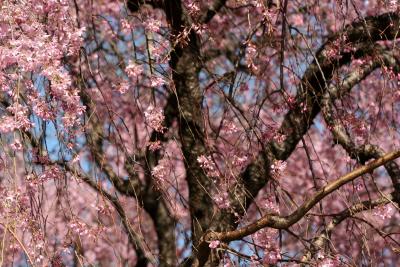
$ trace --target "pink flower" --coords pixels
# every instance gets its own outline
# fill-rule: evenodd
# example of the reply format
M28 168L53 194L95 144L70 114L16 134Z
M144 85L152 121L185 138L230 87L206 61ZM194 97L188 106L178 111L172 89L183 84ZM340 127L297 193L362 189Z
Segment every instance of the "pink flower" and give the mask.
M165 118L163 112L163 110L150 106L144 113L147 124L156 131L162 133L165 131L165 127L162 126L162 124Z
M24 148L23 147L19 140L17 140L9 146L15 151L20 151Z
M241 156L241 157L234 155L233 158L232 164L233 166L241 168L245 166L248 158L247 156Z
M213 177L219 177L219 174L216 168L215 164L212 160L211 156L206 156L202 155L197 158L197 160L198 162L208 176Z
M29 96L28 97L30 101L33 106L33 111L42 119L46 121L51 120L53 120L55 118L55 114L54 113L48 105L45 100L41 99L36 91L35 91Z
M8 116L6 116L0 119L0 133L8 133L13 131L18 128L14 117Z
M39 177L40 180L44 182L50 180L54 179L58 179L63 178L64 175L62 171L57 167L54 166L44 171Z
M160 20L156 20L152 18L150 18L145 21L144 23L145 29L151 32L159 32L161 25L161 24Z
M161 142L158 140L154 142L150 142L147 144L149 148L149 150L153 151L153 152L161 148L162 148Z
M336 267L341 266L341 264L339 260L338 259L334 259L326 258L322 255L322 259L318 264L317 266L320 267Z
M121 25L122 29L124 32L128 32L132 30L133 28L130 23L127 19L121 19Z
M125 71L127 74L131 79L137 79L143 72L143 68L142 66L137 64L133 61L130 61L128 65L126 66Z
M125 94L129 89L129 83L127 81L123 81L125 82L120 83L118 87L116 88L116 92L117 91L121 94Z
M209 244L209 248L213 249L217 248L220 244L220 241L218 240L213 240L215 241L211 241Z
M391 205L386 205L375 209L373 214L382 220L384 220L389 218L393 215L392 214L393 209Z
M164 188L166 183L168 180L170 173L170 169L169 162L166 160L168 159L162 159L157 166L155 166L151 172L152 176L154 177L155 183L158 189L160 189Z
M279 161L275 161L274 164L271 165L271 173L272 177L276 179L280 177L282 175L286 168L287 164L285 161L277 160Z
M273 265L277 264L281 257L280 253L278 249L273 249L275 250L266 250L264 251L264 255L263 262L264 264Z
M151 79L151 87L158 87L164 84L165 82L163 78L157 76L153 76Z
M238 132L239 130L236 126L232 121L224 121L223 128L224 131L228 134L232 134Z
M159 181L165 181L167 174L168 174L166 169L165 166L161 165L158 165L154 167L151 173L152 173L153 177L154 177Z
M222 192L224 193L219 193L215 195L212 196L213 199L217 206L221 209L226 209L230 207L229 194L226 192Z

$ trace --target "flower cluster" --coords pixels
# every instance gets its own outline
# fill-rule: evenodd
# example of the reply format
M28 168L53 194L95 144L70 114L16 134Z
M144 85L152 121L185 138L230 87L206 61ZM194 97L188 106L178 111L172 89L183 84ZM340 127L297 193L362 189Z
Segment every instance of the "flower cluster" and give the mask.
M162 133L165 131L165 127L162 124L165 118L164 114L162 109L156 108L152 106L150 106L144 113L147 124L156 131Z
M238 132L239 130L235 124L231 121L224 121L223 126L223 128L222 128L226 133L227 134L233 134Z
M75 58L83 44L84 27L78 28L74 26L73 19L69 14L69 6L67 1L50 1L38 0L29 2L19 1L7 2L0 10L1 39L3 45L0 46L0 81L2 90L13 96L14 116L3 117L0 122L0 132L10 132L16 130L27 130L33 126L28 117L28 110L32 110L40 118L44 120L53 120L57 114L53 111L57 110L62 117L67 129L80 123L77 118L84 110L77 91L72 84L70 73L63 66L66 57ZM48 99L40 98L37 93L31 93L27 98L29 107L22 107L20 103L27 102L20 100L20 95L24 93L24 89L33 90L32 82L37 83ZM51 102L54 108L50 108L47 101Z
M88 235L90 231L90 230L87 224L79 220L75 219L74 221L73 219L69 225L70 230L76 234L81 235Z
M54 180L62 178L64 174L63 173L60 168L59 168L55 166L52 166L42 172L40 175L32 174L27 175L25 178L26 181L31 190L35 190L35 187L44 183L51 180Z
M281 177L281 176L284 172L287 166L287 163L285 161L277 160L271 166L271 176L275 179L277 179Z
M257 55L257 48L255 44L249 43L246 50L247 50L247 52L245 58L248 68L252 70L253 72L257 72L258 70L258 65L257 67L254 61L256 59Z
M166 186L165 185L168 180L168 178L170 174L170 170L169 161L168 163L167 159L163 159L161 160L160 160L158 165L154 167L151 173L155 180L155 183L158 189L161 189Z
M40 117L42 119L46 121L55 119L55 112L50 108L48 103L43 99L39 97L38 93L36 91L32 91L32 92L28 97L31 105L32 105L34 113Z
M373 214L382 220L385 220L391 217L393 213L393 209L391 205L384 205L386 206L382 206L375 209L374 210Z
M6 115L0 119L0 133L7 133L11 132L15 130L22 130L26 131L33 127L35 125L29 120L28 115L29 112L27 107L23 106L17 102L16 102L11 105L11 106L6 109L14 115L12 116Z
M10 146L14 151L21 151L23 148L23 146L19 140L15 140Z
M213 240L215 241L211 241L209 244L209 248L213 249L217 248L220 244L220 241L218 240Z
M121 94L125 94L129 89L129 82L125 81L124 81L120 83L116 89L116 91L120 93Z
M218 208L222 209L226 209L230 207L230 203L229 196L228 192L219 192L217 193L212 195L212 197L215 203L218 207Z
M126 66L125 71L127 73L128 77L134 80L140 77L140 76L143 72L143 67L140 65L139 65L133 61L130 61L128 65Z
M246 165L248 158L246 155L242 156L237 156L235 155L233 156L232 165L240 169L244 167Z
M162 145L160 141L158 139L157 141L151 142L150 141L147 145L150 151L154 151L153 152L162 148Z
M333 258L328 257L324 255L318 255L317 258L318 258L317 265L319 267L335 267L344 266L340 260L339 257Z
M209 177L213 177L214 178L219 177L219 172L218 172L215 164L210 156L209 156L202 155L197 158L197 162L199 163L201 167Z
M253 235L254 243L263 248L264 248L264 253L263 264L267 265L272 264L276 264L281 258L280 250L278 244L277 239L278 233L277 229L265 228L258 231L254 234Z

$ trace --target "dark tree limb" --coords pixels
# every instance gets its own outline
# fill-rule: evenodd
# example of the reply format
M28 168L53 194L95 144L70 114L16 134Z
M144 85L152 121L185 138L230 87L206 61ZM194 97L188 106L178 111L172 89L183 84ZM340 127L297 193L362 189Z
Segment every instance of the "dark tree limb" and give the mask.
M87 108L87 112L91 115L88 122L89 129L86 133L86 138L92 155L97 165L110 181L118 192L126 196L135 198L138 204L149 214L153 221L158 238L159 262L160 267L174 266L177 262L175 236L175 221L170 214L164 198L162 198L160 193L153 184L151 174L152 168L157 165L159 158L158 152L156 156L147 149L146 160L143 164L145 167L145 174L147 178L147 183L143 185L140 180L138 174L133 167L135 163L131 158L136 158L124 151L126 160L124 165L129 175L128 179L123 179L116 174L113 169L104 157L103 142L105 139L104 130L104 126L98 118L94 107L89 95L82 93L82 99ZM171 125L172 121L173 113L171 106L175 103L174 99L170 97L165 108L166 116L166 123ZM154 131L150 140L153 141L157 138Z
M245 211L259 191L267 183L270 164L273 160L286 160L291 154L303 136L308 130L316 116L321 110L320 101L330 83L335 71L353 60L373 53L374 42L382 40L391 40L396 37L399 26L399 15L394 13L389 13L378 16L372 16L365 19L361 22L354 22L339 33L331 36L316 54L314 61L308 68L303 77L296 98L296 107L287 113L280 128L279 133L287 137L281 144L273 141L266 144L266 148L255 161L250 164L242 174L240 183L234 187L238 189L232 196L232 204L240 216ZM225 229L233 229L237 227L234 216L227 212L218 212L214 217L212 209L213 205L209 194L212 187L210 180L204 173L197 162L198 156L205 154L206 150L204 142L202 119L201 94L198 78L201 68L200 59L200 46L197 34L191 29L185 38L185 42L179 39L185 29L190 29L192 25L184 10L181 1L177 0L163 1L159 7L164 10L171 28L171 43L173 47L170 63L175 84L175 92L180 113L179 124L179 130L187 175L189 190L190 211L192 218L192 229L193 243L197 252L195 263L201 266L208 262L209 250L203 250L204 237L198 246L202 233L206 230ZM348 41L353 47L352 51L338 51L339 59L334 59L327 57L326 51L332 48L334 41L346 35ZM272 216L266 220L268 226L275 218L277 223L289 224ZM299 219L296 214L292 214L291 218ZM305 112L299 112L303 107L307 107Z
M225 232L208 232L202 239L199 249L198 255L206 256L210 250L207 244L211 241L216 240L227 242L238 240L252 234L261 229L267 227L278 229L287 229L294 224L303 218L307 213L310 210L324 198L344 185L365 174L371 172L375 169L399 157L400 157L400 150L386 154L382 157L343 176L331 182L316 192L312 197L307 200L293 212L287 216L280 216L272 214L268 214L262 217L262 218L251 224L236 230ZM199 260L194 266L202 266Z
M312 124L314 119L321 110L321 101L333 76L335 70L344 65L349 64L353 59L360 58L377 52L368 42L366 43L360 42L360 40L365 41L361 35L364 28L360 22L356 22L345 28L342 32L331 37L319 50L315 56L314 62L309 66L302 79L296 99L295 107L287 113L282 123L278 132L287 137L281 144L273 140L266 144L266 151L258 157L257 161L250 163L241 176L245 194L241 197L235 197L240 203L235 206L247 207L266 182L266 178L269 170L269 164L275 160L286 160L291 154L303 136L308 130ZM382 40L384 36L393 38L395 35L395 30L399 28L400 16L393 13L390 13L379 16L371 17L366 20L373 32L379 31L382 33L377 36L375 41ZM326 51L334 40L343 35L351 36L348 41L354 43L355 50L350 52L338 51L341 57L339 61L334 61L330 58L326 57ZM378 29L372 28L374 24Z
M119 201L117 197L113 196L102 188L102 187L89 177L76 169L72 167L67 164L62 164L62 167L67 171L76 176L83 181L93 189L101 195L105 197L114 207L117 212L126 231L128 235L130 243L132 244L136 251L137 257L137 266L144 267L149 263L155 263L156 261L154 257L150 253L146 253L147 249L145 243L144 238L140 235L133 229L124 209Z
M319 251L322 250L329 239L334 229L342 222L348 218L352 217L356 214L367 210L371 210L379 206L382 206L388 204L395 198L394 194L389 195L372 201L368 200L355 204L335 215L326 227L322 230L318 236L313 239L312 244L312 248L303 256L302 261L306 262L311 260L314 255Z
M330 83L336 69L348 64L354 59L360 58L375 53L374 46L374 42L382 40L391 40L397 37L397 33L400 23L400 15L393 13L387 13L382 15L368 17L362 22L354 22L339 33L331 36L328 40L317 52L312 63L306 71L302 79L301 84L296 99L295 107L287 113L278 132L287 138L282 142L270 141L266 146L266 151L259 156L253 163L250 163L241 176L241 184L234 188L242 188L242 192L233 197L233 207L242 207L236 212L243 214L243 207L248 207L258 192L267 183L270 164L273 160L286 160L291 154L303 136L308 130L312 124L314 119L321 110L321 99ZM326 51L331 48L334 41L345 35L347 37L347 41L352 44L354 49L351 51L338 51L339 59L333 59L326 56ZM208 257L208 249L202 247L198 250L204 253L198 253L197 258L199 261L203 258ZM231 221L231 227L235 228L236 224ZM232 217L226 216L228 223ZM366 39L365 35L373 36ZM370 34L366 34L365 29L369 31ZM302 112L303 107L307 108ZM202 266L201 262L198 266Z
M375 69L382 66L386 66L398 69L399 62L393 55L393 53L385 52L379 47L378 57L364 64L361 70L352 72L339 86L330 85L327 90L322 99L322 113L326 122L332 133L335 141L343 147L350 156L352 158L358 161L362 164L371 159L375 159L383 156L385 153L381 148L375 145L367 144L357 147L355 143L340 119L335 117L333 106L334 105L333 101L348 93L354 85L359 83L371 73ZM385 164L385 168L390 176L396 194L395 201L400 207L400 199L398 198L400 195L400 167L395 161Z

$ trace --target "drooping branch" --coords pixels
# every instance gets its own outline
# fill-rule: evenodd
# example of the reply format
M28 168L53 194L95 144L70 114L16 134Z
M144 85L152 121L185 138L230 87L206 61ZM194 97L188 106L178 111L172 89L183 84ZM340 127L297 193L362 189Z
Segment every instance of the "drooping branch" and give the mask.
M248 206L252 199L262 187L265 183L265 178L269 168L269 163L276 159L279 160L286 160L291 154L303 136L311 126L314 119L321 110L321 101L333 76L335 70L351 62L351 60L374 54L377 52L374 45L369 43L362 35L364 28L364 24L360 22L355 22L339 33L331 37L319 50L315 55L315 59L306 71L301 81L299 91L296 96L295 107L287 113L278 131L281 135L286 136L285 140L279 143L273 140L266 145L267 151L259 156L257 160L250 164L241 175L246 193L243 198L236 198L241 203L237 206ZM366 18L367 28L373 32L380 32L380 35L374 37L373 41L378 41L387 38L394 38L396 30L399 28L400 18L398 14L392 13L389 13L378 16ZM326 52L329 48L334 40L344 35L348 37L348 41L355 46L354 51L338 51L339 60L335 60L326 56ZM379 63L375 62L371 69L365 71L365 76L369 74ZM358 81L353 81L348 83L350 90Z
M388 204L395 198L394 193L380 198L372 201L368 200L355 204L335 215L333 219L329 223L321 232L318 236L313 239L312 244L312 248L303 256L302 261L306 262L311 260L311 259L317 252L323 248L329 239L334 229L342 222L348 218L350 218L356 214L361 212L374 209L374 208Z
M267 227L278 229L286 229L301 220L307 213L310 210L318 203L327 196L338 189L342 186L367 173L371 172L375 169L399 157L400 157L400 150L386 154L382 157L343 176L333 181L322 188L293 212L287 216L281 216L270 214L265 215L260 219L253 223L240 229L226 232L209 232L202 238L202 242L199 247L199 254L202 253L207 254L210 249L208 246L208 241L217 240L227 242L238 240L252 234L261 229Z
M361 70L354 71L338 86L332 85L328 87L327 91L324 95L321 102L322 108L322 113L327 124L332 133L336 143L339 143L344 148L351 158L358 160L362 164L371 159L375 159L381 157L385 154L382 148L375 145L367 144L357 147L355 143L340 119L334 116L333 103L334 99L338 99L350 91L353 86L358 83L370 74L373 70L382 65L396 69L398 66L398 61L393 55L393 53L385 52L379 47L379 52L376 58L364 64ZM397 163L393 161L384 165L392 181L396 196L395 200L400 206L400 199L396 197L400 196L400 168Z
M176 253L176 244L175 231L176 223L175 218L173 218L167 206L167 199L165 199L160 191L156 187L152 178L151 170L158 164L161 157L160 151L151 152L149 148L146 148L145 163L146 168L145 173L145 177L147 181L142 199L144 208L153 220L158 239L159 259L159 267L168 266L176 266L178 261ZM167 129L171 126L173 121L176 117L176 99L174 95L170 95L164 108L165 120L165 125ZM165 133L161 134L154 131L151 135L150 140L152 142L156 141L156 137L162 140L166 139Z
M300 84L299 90L296 96L296 107L289 111L286 115L279 132L287 137L284 142L280 143L276 142L271 142L270 147L277 159L283 160L287 159L303 136L312 124L313 120L320 111L320 104L321 98L329 85L335 71L342 66L349 64L352 60L364 57L368 55L372 55L376 52L374 43L383 40L391 40L398 37L396 34L399 28L400 16L395 13L389 13L378 16L366 17L365 22L357 22L353 23L337 34L333 35L317 52L312 63L305 72ZM341 39L344 35L347 38L345 42L353 48L351 51L344 49L337 51L337 59L327 56L327 51L332 48L334 42ZM367 39L368 33L364 31L367 29L372 37ZM300 107L304 107L302 113Z
M279 132L287 137L281 144L273 141L267 144L267 150L245 169L242 175L242 184L236 188L240 188L241 192L235 193L234 206L239 208L241 213L250 203L259 190L265 185L270 163L275 159L286 160L295 148L301 138L307 131L311 125L313 120L320 110L320 99L331 79L335 70L348 63L355 58L360 58L371 52L372 43L379 40L392 39L396 36L395 32L398 28L398 15L392 13L368 18L364 21L354 23L335 36L331 37L328 41L317 53L314 61L304 75L296 99L296 108L290 111L286 116ZM204 215L212 203L208 195L210 187L207 183L207 177L203 174L196 161L197 157L205 152L201 127L201 119L192 119L201 114L201 106L198 101L199 90L193 90L193 88L200 88L196 84L198 77L193 74L198 75L200 66L198 62L198 46L195 32L190 32L188 38L188 45L177 46L171 58L170 65L173 71L179 108L181 112L180 130L182 143L185 157L185 168L189 170L188 177L189 187L191 191L192 203L205 203L207 207L191 205L192 219L205 218L198 221L201 231L209 228L210 216ZM183 29L189 26L180 1L165 1L163 8L171 25L173 36L179 36ZM326 52L334 41L345 34L348 40L354 46L354 51L338 51L341 60L334 60L326 56ZM232 216L225 216L227 224L236 227ZM306 107L306 112L299 112L301 104ZM180 70L182 61L187 68ZM194 229L195 240L199 238ZM367 29L372 34L365 34ZM373 36L367 38L363 36Z
M154 223L158 238L159 260L160 266L173 266L177 263L175 236L175 221L171 216L165 201L160 195L160 193L153 184L151 174L151 169L158 164L159 156L151 153L147 150L146 156L142 163L145 168L146 183L144 184L140 181L139 176L134 167L135 162L132 161L133 158L139 158L139 156L129 155L127 151L124 151L126 160L124 166L129 175L128 179L123 179L116 174L111 166L106 160L104 156L103 141L105 140L104 127L97 115L95 107L88 95L83 93L82 99L87 108L87 112L91 115L88 120L88 125L90 130L86 132L86 136L91 153L99 169L103 171L118 192L129 197L135 198L137 202L150 216ZM165 108L166 120L167 126L171 125L173 118L173 112L174 99L170 97ZM151 142L156 139L155 131L152 135Z
M345 65L349 64L352 60L364 57L376 53L374 43L381 40L391 40L398 37L397 33L400 23L400 16L395 13L388 13L378 16L371 16L362 21L358 21L351 24L338 33L330 37L326 43L318 50L314 57L314 60L308 68L303 76L296 96L295 107L287 113L278 131L281 135L286 137L284 141L279 143L273 140L265 145L266 149L258 156L256 160L249 164L242 174L238 185L233 188L239 188L231 197L232 205L238 214L243 214L245 210L252 202L254 198L262 187L267 183L268 179L270 164L275 160L286 160L292 153L303 136L308 130L312 124L314 119L319 113L321 109L321 99L330 83L335 71ZM336 52L339 59L329 57L327 51L332 48L335 41L339 40L346 35L346 40L354 48L350 51L343 49ZM202 242L197 254L197 265L202 266L201 262L203 258L208 258L209 248ZM230 225L235 228L237 225L229 214L225 213L223 217L225 218L225 223Z
M170 1L165 1L158 7L164 10L168 22L170 26L172 52L169 63L175 88L171 88L172 94L176 99L176 104L179 111L178 119L181 144L186 172L186 179L188 183L189 191L189 203L192 222L192 231L193 243L196 244L202 235L204 230L208 228L212 219L213 212L212 208L213 204L209 193L212 185L210 179L207 177L197 161L198 157L206 153L203 132L202 101L202 93L200 89L199 78L199 74L201 69L199 39L192 27L190 19L187 15L182 3L178 0L172 0ZM211 19L214 14L208 14L206 20ZM218 10L221 6L216 5L213 10ZM185 29L191 29L186 34ZM161 227L158 231L165 231Z
M119 201L117 197L113 196L105 190L91 178L74 168L67 164L61 164L64 169L69 172L83 181L93 189L101 195L105 197L114 207L117 212L128 235L130 243L134 246L137 254L137 266L147 266L148 262L155 263L156 261L154 257L151 253L146 253L148 250L145 245L145 242L142 236L138 234L133 229L128 217L127 216L124 209Z

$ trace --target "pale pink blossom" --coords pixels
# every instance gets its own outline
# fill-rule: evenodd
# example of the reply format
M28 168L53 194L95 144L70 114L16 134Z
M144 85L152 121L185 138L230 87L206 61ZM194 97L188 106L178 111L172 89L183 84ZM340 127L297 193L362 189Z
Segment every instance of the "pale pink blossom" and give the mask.
M9 146L15 151L21 151L23 148L23 146L19 140L15 140L14 143L13 143Z
M38 177L40 181L45 182L49 180L58 179L60 179L64 177L64 175L62 171L58 167L54 166L51 167L47 169Z
M154 76L152 77L151 78L151 87L159 87L164 84L165 84L165 83L164 79L158 76Z
M322 256L322 260L319 261L317 265L317 267L335 267L342 266L340 260L333 258L333 259Z
M144 112L144 113L147 124L156 131L162 133L165 131L165 127L162 125L165 118L164 114L162 109L151 106Z
M153 151L153 152L160 149L161 147L162 149L162 145L160 141L158 139L157 141L151 142L150 142L147 144L149 148L149 150Z
M126 19L121 19L121 27L124 32L130 32L133 28L129 21Z
M218 240L214 240L209 243L209 248L214 249L216 248L220 245L220 241Z
M130 61L128 65L126 66L125 71L130 78L134 80L140 77L140 76L143 72L143 68L142 66L138 64L133 61Z
M248 158L246 155L239 157L241 156L238 156L234 155L233 158L232 165L239 168L243 168L246 165Z
M386 205L374 209L373 214L382 220L385 220L391 217L393 213L393 207L390 205Z
M116 89L116 91L120 93L121 94L125 94L129 89L129 82L125 81L123 81L123 82L119 84L119 85Z
M218 172L215 164L210 156L209 156L202 155L197 158L197 161L203 169L207 175L214 178L219 177L219 173Z
M238 132L239 130L235 124L231 121L226 121L228 120L224 121L223 126L223 130L228 134L232 134Z
M147 31L154 32L158 32L160 31L161 23L159 20L156 20L152 18L148 18L144 23L145 28Z
M277 179L281 177L281 176L284 172L287 166L287 163L285 161L277 160L271 166L271 174L273 178Z
M170 174L170 170L169 163L167 159L162 159L157 166L155 166L151 172L151 173L154 178L156 186L160 189L164 188L168 179Z
M226 209L230 207L230 205L229 194L226 192L218 192L218 193L213 195L212 197L215 203L218 207L218 208L222 209Z
M30 100L33 107L33 111L41 118L44 120L51 120L55 119L55 114L51 109L46 101L40 98L38 94L39 93L34 92L29 96L29 100Z
M29 120L28 116L29 112L27 107L23 106L17 102L16 102L11 105L11 106L6 109L14 115L12 116L5 116L0 119L0 133L6 133L14 131L14 130L18 129L26 131L33 127L35 125Z
M277 248L270 250L265 250L264 253L263 263L267 265L273 265L277 264L280 259L281 259L281 255L279 249Z

